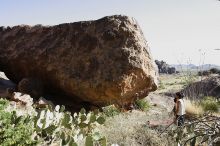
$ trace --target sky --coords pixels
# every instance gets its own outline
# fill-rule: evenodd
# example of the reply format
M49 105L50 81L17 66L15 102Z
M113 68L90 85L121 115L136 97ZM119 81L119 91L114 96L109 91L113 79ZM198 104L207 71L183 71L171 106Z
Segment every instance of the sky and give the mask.
M18 0L0 0L0 26L11 26L23 24L34 25L38 24L49 25L54 25L62 23L66 23L79 21L99 19L105 16L120 14L130 16L135 18L141 27L150 47L151 53L154 59L163 60L170 64L188 64L192 63L197 65L206 64L215 64L220 65L220 49L220 36L220 1L216 0Z

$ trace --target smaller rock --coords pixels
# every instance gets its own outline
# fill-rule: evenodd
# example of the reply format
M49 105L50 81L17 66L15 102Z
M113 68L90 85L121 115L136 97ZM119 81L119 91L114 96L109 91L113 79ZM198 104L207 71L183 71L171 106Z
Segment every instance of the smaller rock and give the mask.
M181 91L185 96L194 99L199 99L204 97L205 96L212 96L218 98L216 99L220 99L220 76L215 76L208 78L201 81L196 82L189 85Z
M40 97L38 102L36 104L38 108L46 107L48 105L52 105L50 106L55 107L53 103L51 101L44 99L46 98Z
M25 106L29 106L33 105L33 98L30 97L30 95L19 93L21 92L15 92L13 93L14 99L19 99L17 100L21 101L27 105Z

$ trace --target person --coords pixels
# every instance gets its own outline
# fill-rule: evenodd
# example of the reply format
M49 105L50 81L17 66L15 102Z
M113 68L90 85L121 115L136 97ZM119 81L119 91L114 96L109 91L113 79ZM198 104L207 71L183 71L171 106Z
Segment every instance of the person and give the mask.
M176 95L175 111L175 118L176 116L175 120L177 124L177 126L181 126L184 125L185 119L185 104L183 98L184 97L182 93L180 92L178 92L174 95Z

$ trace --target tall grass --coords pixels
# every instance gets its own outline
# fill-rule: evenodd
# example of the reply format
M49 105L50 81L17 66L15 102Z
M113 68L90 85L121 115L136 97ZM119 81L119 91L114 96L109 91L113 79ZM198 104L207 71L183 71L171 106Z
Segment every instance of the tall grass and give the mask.
M198 103L198 102L187 99L185 101L186 111L186 115L189 116L201 115L205 112L204 111L201 105L199 104Z
M194 100L196 101L187 99L185 100L186 110L186 115L190 116L201 115L205 113L205 112L209 112L218 113L220 106L219 102L216 101L214 97L206 96L208 97L204 97L202 100L198 101L200 100Z
M113 105L108 105L110 106L103 107L102 110L104 115L108 117L113 117L120 114L120 112L121 112L119 108L118 108Z
M201 102L201 105L204 111L214 112L218 112L219 105L215 98L210 96L206 96L206 98L205 96Z
M143 99L138 99L140 100L136 100L135 103L135 107L140 110L145 111L149 110L150 106L150 105L147 101Z

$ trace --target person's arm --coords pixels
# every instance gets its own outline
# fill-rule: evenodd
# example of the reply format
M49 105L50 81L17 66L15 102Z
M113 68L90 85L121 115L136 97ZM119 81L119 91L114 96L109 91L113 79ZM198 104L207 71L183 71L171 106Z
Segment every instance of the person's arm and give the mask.
M178 100L175 105L176 106L175 109L176 107L175 114L176 115L177 115L179 110L179 106L180 102Z

